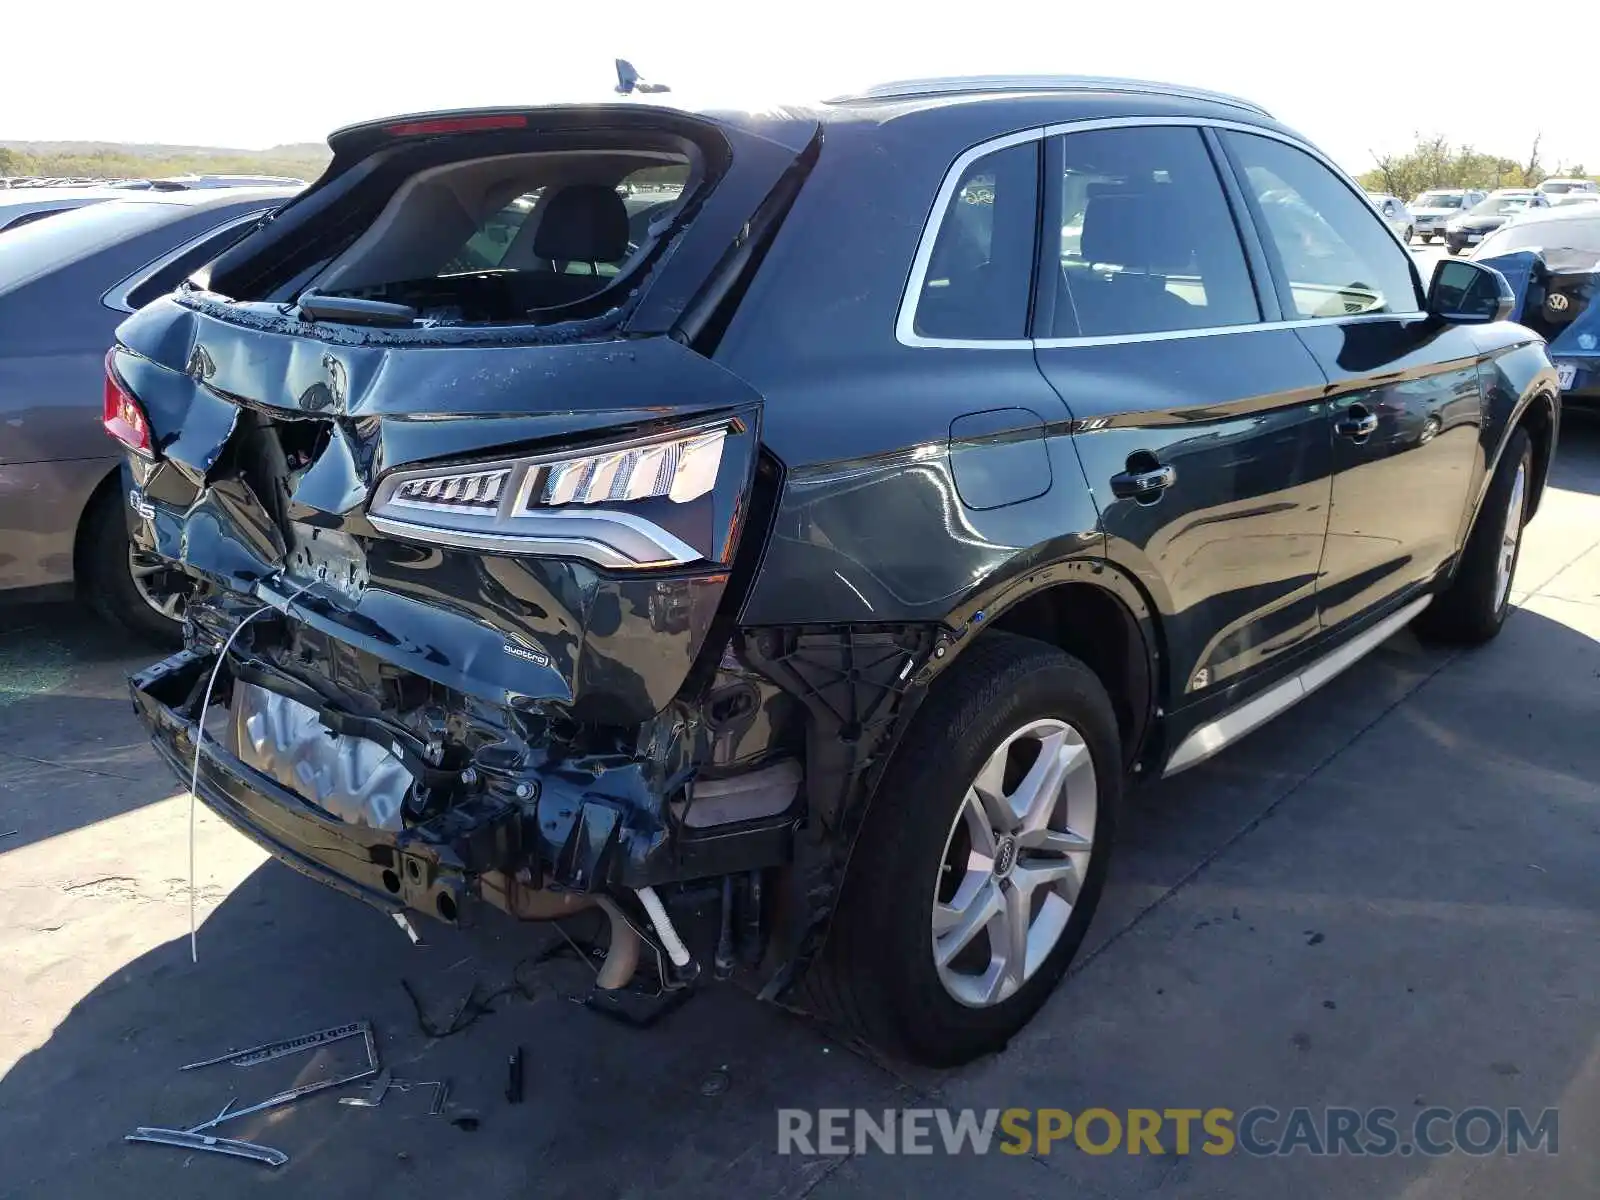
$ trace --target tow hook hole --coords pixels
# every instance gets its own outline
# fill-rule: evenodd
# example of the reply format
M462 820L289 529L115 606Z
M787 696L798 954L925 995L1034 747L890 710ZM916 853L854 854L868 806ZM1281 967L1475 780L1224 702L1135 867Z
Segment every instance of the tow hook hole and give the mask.
M421 873L418 863L414 860L407 860L406 867L407 874L411 881L416 882L420 881Z
M436 908L440 917L447 922L454 922L457 914L456 904L449 894L441 892L436 899Z
M401 889L401 883L397 874L393 870L385 869L381 875L381 880L387 891L393 894L398 894Z

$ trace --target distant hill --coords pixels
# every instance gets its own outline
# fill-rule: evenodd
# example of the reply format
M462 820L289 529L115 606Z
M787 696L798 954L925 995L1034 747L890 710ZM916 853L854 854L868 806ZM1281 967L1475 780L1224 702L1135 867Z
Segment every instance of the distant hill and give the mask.
M45 142L0 139L0 175L28 175L114 178L167 176L189 173L242 173L292 176L311 180L321 173L331 157L325 144L297 143L256 150L217 147L77 141Z

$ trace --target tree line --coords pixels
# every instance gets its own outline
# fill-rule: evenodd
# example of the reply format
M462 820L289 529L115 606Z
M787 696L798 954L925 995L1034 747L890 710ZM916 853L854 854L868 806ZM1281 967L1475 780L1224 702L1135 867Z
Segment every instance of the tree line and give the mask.
M1547 167L1541 152L1541 136L1536 134L1526 158L1511 158L1481 151L1469 145L1454 145L1444 137L1417 135L1414 147L1400 154L1372 154L1376 165L1357 179L1369 191L1390 193L1408 200L1425 191L1437 188L1472 188L1486 190L1510 187L1532 187L1551 177L1588 177L1588 173L1581 163Z
M36 153L0 146L0 177L92 178L103 179L156 178L188 174L240 174L286 176L310 180L318 177L327 164L328 156L253 154L200 154L150 155L119 148L98 148L88 152Z

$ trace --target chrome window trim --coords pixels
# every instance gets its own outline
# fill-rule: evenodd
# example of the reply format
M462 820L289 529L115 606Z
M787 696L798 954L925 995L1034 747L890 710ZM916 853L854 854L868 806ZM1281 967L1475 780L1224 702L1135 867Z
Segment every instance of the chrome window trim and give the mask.
M190 239L178 247L148 262L102 293L101 302L105 307L128 314L135 311L127 301L127 297L150 278L193 249L215 236L245 224L260 221L263 216L275 209L272 205L265 205L260 209L214 226Z
M956 189L969 167L980 158L1014 146L1043 140L1047 132L1045 126L1006 134L975 145L959 155L942 180L913 259L907 284L903 292L896 323L896 335L901 344L913 347L928 346L991 349L1031 349L1034 343L1030 338L995 340L931 338L915 333L916 310L940 227Z
M1306 328L1380 319L1407 319L1425 316L1426 305L1413 312L1390 312L1337 317L1292 319L1147 333L1031 339L965 339L928 337L915 332L916 309L933 251L951 196L970 165L984 156L1020 144L1073 133L1122 128L1179 127L1233 131L1273 139L1308 154L1332 172L1358 198L1365 196L1357 184L1326 155L1295 135L1259 125L1209 117L1171 116L1137 116L1084 119L1014 132L984 141L963 152L946 172L920 238L897 314L895 329L896 340L905 347L992 350L1009 350L1130 344L1276 329ZM1409 249L1376 209L1366 204L1372 215L1408 260L1413 280L1425 298L1426 290Z

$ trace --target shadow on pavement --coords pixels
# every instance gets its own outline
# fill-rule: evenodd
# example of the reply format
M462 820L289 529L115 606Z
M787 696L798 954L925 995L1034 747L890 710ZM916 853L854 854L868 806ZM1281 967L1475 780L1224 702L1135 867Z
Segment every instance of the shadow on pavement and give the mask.
M1600 776L1593 696L1600 644L1564 624L1521 610L1495 645L1453 656L1401 636L1267 728L1198 770L1135 794L1111 889L1080 967L1006 1055L933 1081L959 1104L1192 1103L1201 1080L1225 1103L1235 1075L1262 1095L1304 1103L1392 1099L1397 1062L1407 1090L1467 1103L1554 1102L1593 1041L1600 964L1572 950L1600 931L1600 818L1591 781ZM60 1018L0 1081L0 1195L211 1197L278 1179L297 1194L358 1198L396 1186L442 1194L577 1196L801 1195L836 1163L775 1155L776 1108L913 1105L920 1098L885 1072L831 1045L813 1029L728 988L706 990L650 1032L619 1028L570 1001L586 989L588 964L559 958L522 974L534 986L456 1036L435 1041L422 1032L399 980L412 979L436 1016L448 1014L475 980L498 987L554 935L489 914L468 932L424 924L427 946L413 949L383 916L268 862L235 888L203 924L196 966L170 906L123 906L123 921L157 920L169 941L123 959L112 944L94 951L100 982L80 998L57 998ZM405 1080L451 1079L453 1106L443 1119L426 1116L426 1090L392 1096L377 1110L339 1106L330 1094L232 1125L224 1132L284 1149L293 1161L276 1176L253 1164L120 1141L136 1124L182 1125L316 1076L317 1059L288 1060L279 1078L226 1067L180 1075L183 1062L360 1018L374 1021L384 1059ZM1205 1190L1228 1172L1227 1195L1295 1195L1282 1170L1154 1159L1096 1166L1121 1195L1159 1184L1174 1194ZM982 1164L873 1159L821 1182L816 1197L850 1193L859 1166L867 1195L916 1177L935 1191ZM1361 1196L1395 1195L1428 1164L1394 1159L1380 1165L1393 1190L1363 1179ZM52 694L21 702L31 730L71 719ZM526 1103L505 1102L506 1058L520 1045L526 1052ZM20 972L0 989L50 988L49 972ZM1093 1163L1050 1161L1054 1174L1089 1175ZM1309 930L1329 929L1328 945L1307 950ZM463 1112L481 1118L476 1133L451 1124ZM1516 1078L1484 1065L1514 1057ZM116 736L137 736L130 716Z
M1548 482L1550 486L1591 494L1600 494L1600 412L1568 405L1563 408L1559 442Z
M79 606L68 604L6 606L0 626L0 834L15 830L15 835L0 840L0 854L112 817L173 793L177 786L149 748L145 735L133 715L125 681L129 672L162 657L164 652L132 641Z

